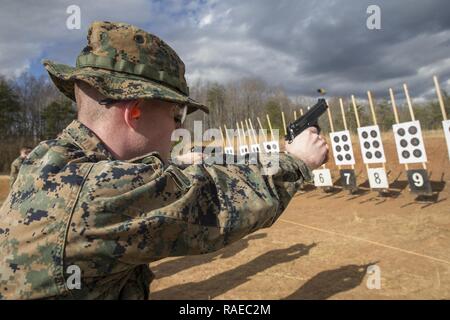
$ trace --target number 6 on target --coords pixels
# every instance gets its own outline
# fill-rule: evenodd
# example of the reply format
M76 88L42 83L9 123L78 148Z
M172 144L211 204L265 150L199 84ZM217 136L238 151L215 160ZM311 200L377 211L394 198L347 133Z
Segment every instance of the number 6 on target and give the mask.
M314 185L317 187L329 187L333 186L330 170L328 169L316 169L318 170L313 170L314 180Z

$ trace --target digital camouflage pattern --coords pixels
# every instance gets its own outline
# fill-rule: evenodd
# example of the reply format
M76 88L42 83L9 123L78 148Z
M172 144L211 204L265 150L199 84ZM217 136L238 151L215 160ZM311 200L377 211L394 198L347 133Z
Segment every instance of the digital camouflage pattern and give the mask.
M16 179L20 168L24 160L25 159L20 156L14 160L11 165L10 176L10 188L11 188Z
M116 161L95 134L79 122L74 120L57 139L41 142L24 161L17 180L0 210L0 298L7 299L65 298L88 299L148 299L150 281L154 278L147 264L165 257L207 253L221 248L261 228L270 227L283 211L301 183L311 179L311 173L304 163L285 154L280 154L279 170L275 175L263 176L261 165L191 165L182 170L172 165L165 165L155 153L127 161ZM81 289L69 290L66 283L69 276L66 269L73 264L82 269Z
M87 38L88 44L81 52L77 59L76 68L67 65L54 63L48 60L43 61L44 65L56 86L67 96L75 101L74 92L74 80L80 80L89 84L105 96L112 99L122 100L144 98L154 98L188 105L188 113L192 112L198 109L208 112L207 107L189 98L189 90L185 78L185 65L173 49L162 40L156 36L129 24L96 21L92 23L89 29Z

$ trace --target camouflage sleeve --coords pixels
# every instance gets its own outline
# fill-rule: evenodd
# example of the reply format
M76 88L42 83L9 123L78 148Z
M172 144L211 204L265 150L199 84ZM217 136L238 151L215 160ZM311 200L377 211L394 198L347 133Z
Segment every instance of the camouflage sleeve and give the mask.
M123 163L112 165L94 165L82 191L78 206L82 209L80 214L82 225L73 228L83 230L83 237L89 239L89 245L106 250L102 255L111 256L127 264L143 264L169 256L175 256L206 253L217 250L259 229L272 225L285 208L301 183L311 178L311 173L304 163L285 154L281 154L278 173L270 176L263 175L261 165L193 165L182 170L172 165L166 168L154 164L148 165ZM77 236L72 236L69 240L75 241Z

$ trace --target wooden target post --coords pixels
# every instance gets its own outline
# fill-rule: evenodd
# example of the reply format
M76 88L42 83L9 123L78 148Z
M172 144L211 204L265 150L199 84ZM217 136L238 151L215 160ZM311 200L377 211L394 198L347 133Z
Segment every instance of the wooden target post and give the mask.
M416 120L415 117L409 93L408 88L406 84L403 84L403 86L405 94L407 101L407 103L411 118L412 121L414 121ZM423 169L426 170L427 168L427 167L425 162L422 162Z
M447 119L447 113L445 107L443 98L441 92L439 82L437 76L433 76L433 80L434 82L435 88L439 103L443 119L442 123L443 129L444 134L447 146L449 160L450 158L450 120Z
M352 146L350 133L348 130L347 121L345 116L345 112L342 99L339 99L341 113L344 127L344 131L339 131L343 134L340 137L336 136L330 136L332 142L333 148L333 152L340 152L341 149L337 150L339 146L333 144L338 142L334 139L338 138L340 144L343 140L348 148L347 152L351 155L353 163L354 161L354 155ZM339 166L341 181L343 188L349 190L350 193L353 193L357 191L356 178L354 163L350 165L350 169L343 169L342 166ZM341 160L339 156L335 156L335 161ZM331 117L331 110L330 112L330 119ZM337 134L340 132L334 132ZM327 109L330 110L330 108Z
M413 123L401 123L398 116L397 106L392 88L389 89L389 90L396 123L393 127L394 136L396 141L396 145L399 161L404 163L407 175L410 191L420 196L432 196L432 191L427 172L425 162L422 162L423 169L410 169L407 162L415 164L416 162L408 160L404 160L411 156L410 149L411 144L418 149L422 148L423 152L425 152L422 135L420 129L420 124L416 125ZM412 122L415 118L408 90L407 85L403 83L403 87L407 102ZM414 156L418 159L422 155L418 154ZM413 145L414 138L417 143ZM422 158L425 159L424 154Z
M384 152L382 144L381 133L378 127L372 97L371 92L367 91L370 109L371 111L373 124L377 127L361 127L361 124L355 98L352 94L351 98L358 129L358 137L360 141L360 145L363 161L365 164L369 184L371 189L377 189L380 195L387 195L389 192L388 188L389 188L384 162L382 164L382 168L371 168L368 162L379 163L378 161L383 161L384 157ZM374 156L377 155L379 160L377 161L373 161L378 158Z
M224 150L225 154L229 155L233 155L235 154L234 149L234 144L232 140L230 139L228 130L226 126L227 125L224 125L225 137L228 143L228 146L225 146Z

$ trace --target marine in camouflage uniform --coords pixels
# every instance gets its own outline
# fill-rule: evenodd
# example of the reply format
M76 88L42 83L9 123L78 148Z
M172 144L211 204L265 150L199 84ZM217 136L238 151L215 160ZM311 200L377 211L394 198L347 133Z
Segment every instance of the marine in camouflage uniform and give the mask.
M301 183L311 178L311 172L303 162L287 154L280 154L279 169L275 175L263 176L261 164L241 165L191 165L183 169L164 163L156 152L126 161L116 160L101 140L88 128L79 121L73 121L58 138L40 143L24 161L19 175L0 211L0 299L34 299L38 298L79 299L146 299L149 295L149 286L153 276L148 266L150 262L167 257L207 253L221 248L259 229L271 226L281 214ZM74 79L85 81L110 99L154 98L188 104L190 111L207 108L189 98L184 75L184 65L173 50L157 37L128 24L101 22L94 22L89 31L88 45L78 57L76 69L46 61L45 65L53 80L60 90L73 99ZM82 273L80 289L69 289L67 281L71 274L67 269L73 265L79 267Z

